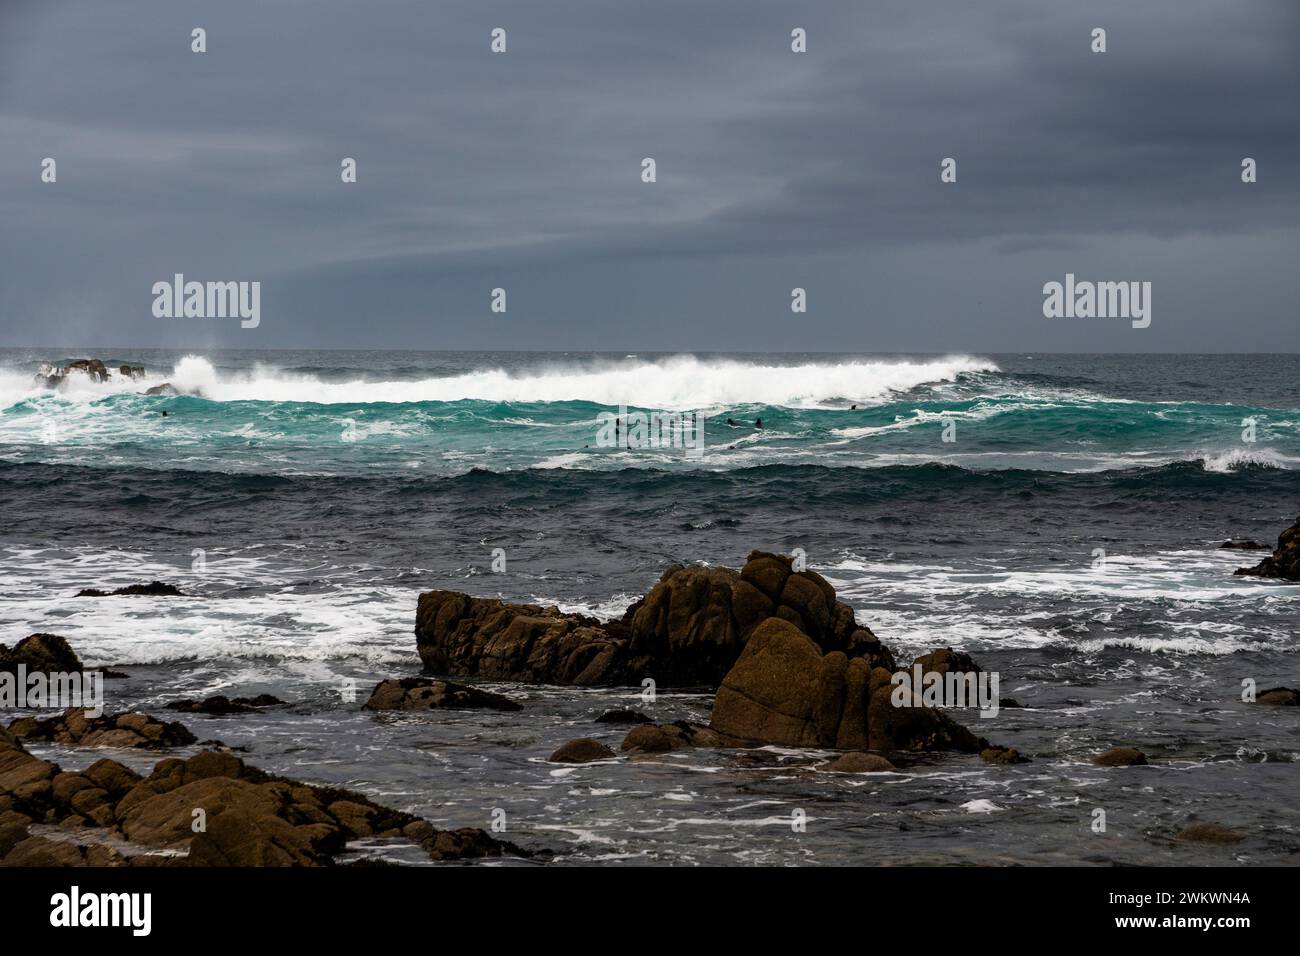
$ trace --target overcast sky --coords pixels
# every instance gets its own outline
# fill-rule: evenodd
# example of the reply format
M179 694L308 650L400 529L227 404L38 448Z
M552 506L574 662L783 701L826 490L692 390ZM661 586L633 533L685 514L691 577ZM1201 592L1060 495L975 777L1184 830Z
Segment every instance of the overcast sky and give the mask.
M1300 351L1300 4L1292 0L833 0L455 0L0 0L0 346L456 348L868 351ZM1070 272L1082 279L1151 281L1152 326L1134 330L1126 320L1044 318L1042 285ZM179 271L189 279L261 281L261 326L242 330L237 320L154 318L151 286ZM808 314L790 313L790 290L807 289ZM1258 160L1258 183L1241 183L1241 158ZM939 182L942 158L957 159L957 184ZM508 313L489 311L492 288L507 289ZM357 159L358 183L340 182L342 158ZM508 53L489 51L492 28L507 30ZM208 53L191 53L192 28L206 28ZM1092 28L1107 29L1107 53L1090 52ZM43 158L56 158L58 183L40 182ZM642 158L656 159L658 182L641 183ZM793 28L807 29L807 53L790 51Z

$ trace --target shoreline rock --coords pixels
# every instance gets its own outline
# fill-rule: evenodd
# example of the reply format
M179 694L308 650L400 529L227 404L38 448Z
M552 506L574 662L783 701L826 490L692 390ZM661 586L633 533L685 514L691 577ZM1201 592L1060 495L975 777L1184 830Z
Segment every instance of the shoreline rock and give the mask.
M1256 566L1248 568L1238 568L1233 574L1237 576L1251 576L1300 582L1300 516L1293 525L1283 530L1279 535L1277 547Z
M68 708L62 714L47 718L23 717L14 720L8 727L9 733L20 741L49 743L72 747L100 747L142 749L162 749L198 743L198 738L178 721L165 722L139 712L88 717L85 708Z
M635 684L648 677L661 686L716 686L717 690L708 727L642 724L629 734L623 749L654 753L690 745L743 746L757 743L860 751L955 750L978 753L991 745L918 696L892 684L895 657L837 596L829 583L814 571L796 570L790 557L754 551L742 570L674 565L619 621L607 622L534 605L517 605L446 591L425 592L418 598L416 644L426 671L584 686L615 683ZM980 671L970 656L945 648L924 656L938 670Z
M856 624L851 607L836 601L833 587L813 571L794 571L791 558L755 551L740 572L725 568L673 565L643 598L630 607L621 620L605 622L579 614L565 614L553 607L516 604L449 591L424 592L417 601L416 644L426 673L581 686L636 685L648 677L663 687L717 686L736 662L752 632L769 617L781 618L807 635L825 652L840 651L851 657L870 656L893 665L893 657L869 629Z
M51 633L36 633L18 641L11 650L6 645L0 644L0 672L16 673L19 664L24 665L29 672L60 673L81 673L85 668L65 638Z
M81 772L64 772L55 764L27 754L18 740L0 734L0 866L330 866L352 840L367 838L400 839L421 847L436 862L503 856L531 857L536 854L474 828L439 831L427 820L382 806L353 791L302 783L250 767L232 754L206 751L184 760L162 759L145 778L114 760L102 759ZM36 825L60 827L59 838L31 833Z

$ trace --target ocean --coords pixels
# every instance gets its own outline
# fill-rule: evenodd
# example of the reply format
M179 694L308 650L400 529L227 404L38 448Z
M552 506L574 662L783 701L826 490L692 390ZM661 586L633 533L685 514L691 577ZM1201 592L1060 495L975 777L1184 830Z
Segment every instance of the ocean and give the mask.
M1269 544L1300 514L1300 355L867 355L443 352L3 350L0 358L0 643L45 630L65 636L86 663L125 669L131 679L109 683L109 708L153 711L180 697L269 693L292 703L286 709L235 717L182 716L196 735L247 748L248 762L305 781L344 785L444 826L486 826L504 809L511 841L556 852L559 863L959 863L1214 864L1294 862L1300 849L1296 713L1241 703L1242 681L1296 687L1300 586L1232 576L1264 553L1219 549L1230 537ZM626 729L593 722L606 708L639 707L657 720L708 719L710 689L664 690L648 705L636 689L487 684L525 704L522 712L362 713L359 705L378 680L419 672L413 630L418 592L439 587L616 618L675 561L740 567L749 551L798 549L901 660L944 645L969 652L1022 707L954 715L980 734L1032 758L1009 768L962 755L917 755L889 774L837 775L818 769L827 754L783 748L678 751L657 758L560 767L545 758L569 738L592 735L616 747ZM621 408L706 415L702 456L673 447L602 447L599 416ZM90 357L146 367L145 378L41 388L32 381L41 364ZM1194 819L1224 823L1248 835L1233 847L1185 846L1169 837ZM177 584L186 597L73 599L76 590L156 580ZM1120 744L1143 749L1152 766L1121 771L1093 766L1088 757ZM103 754L47 748L35 752L79 768ZM418 864L420 853L377 844L353 851ZM156 755L113 755L146 768ZM184 394L141 395L166 382ZM804 810L805 832L790 827L793 811Z

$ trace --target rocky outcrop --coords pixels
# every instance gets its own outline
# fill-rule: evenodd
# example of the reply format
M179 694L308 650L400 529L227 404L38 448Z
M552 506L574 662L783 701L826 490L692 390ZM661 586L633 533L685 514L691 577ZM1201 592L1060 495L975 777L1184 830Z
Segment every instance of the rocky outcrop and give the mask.
M87 588L80 591L75 597L135 596L183 596L182 592L174 586L156 580L145 584L130 585L110 591L106 591L94 588Z
M1283 530L1279 536L1277 548L1257 565L1250 568L1239 568L1234 573L1240 576L1252 576L1300 582L1300 516L1292 526Z
M420 594L417 612L417 649L427 672L494 679L582 685L617 683L625 678L626 632L616 624L605 625L593 618L563 614L555 608L509 604L493 599L473 598L458 592L434 591Z
M102 359L77 359L62 366L43 364L34 379L37 384L50 389L57 389L71 378L77 376L83 376L93 382L107 382L115 376L123 379L136 380L143 379L145 375L145 366L122 364L114 370L109 368Z
M376 686L364 708L368 710L396 710L411 711L441 709L492 709L504 711L517 711L522 709L521 705L501 695L442 680L418 677L386 680Z
M417 648L427 671L442 674L579 685L636 684L649 677L661 686L716 686L736 662L754 629L771 616L783 620L807 635L824 652L839 651L850 657L868 657L893 667L892 657L868 629L857 624L851 608L837 601L832 586L813 571L795 571L789 557L754 551L741 572L725 568L673 565L643 599L630 607L621 620L609 622L534 605L518 605L446 591L431 591L420 595L417 612Z
M169 383L165 382L148 388L143 392L147 396L176 396L181 394L179 390Z
M990 745L917 696L890 683L896 664L893 655L835 594L831 585L815 572L797 569L790 557L754 551L740 572L724 568L674 566L618 621L608 623L533 605L513 605L441 590L421 594L416 619L417 648L427 671L491 678L573 684L637 684L650 677L660 686L718 686L709 727L688 725L639 725L627 736L624 751L661 752L683 746L732 746L756 743L833 748L852 751L941 750L980 752ZM921 658L935 671L980 672L969 656L946 648Z
M22 639L16 643L12 650L0 643L0 672L16 673L18 665L23 664L29 672L60 673L83 672L83 665L65 638L54 634L38 633Z
M202 752L186 760L164 759L145 778L113 760L100 760L82 772L69 772L25 752L18 740L0 735L0 866L329 866L350 841L370 837L404 840L421 846L433 860L456 860L505 855L530 856L528 852L473 828L441 832L419 817L386 808L355 792L306 784L257 770L228 753Z
M596 723L623 724L637 724L652 723L651 718L639 711L627 709L615 709L606 711L596 718Z
M57 388L66 382L70 376L84 376L91 381L102 382L109 380L110 373L104 362L99 359L79 359L62 366L43 365L34 380L42 386L53 389Z
M51 743L72 747L104 747L157 749L194 744L198 739L179 722L164 722L142 713L133 713L89 717L84 708L70 708L59 715L44 719L29 717L19 718L9 725L9 732L20 741Z
M1248 539L1231 539L1225 541L1219 545L1219 549L1238 550L1270 550L1267 545Z
M891 684L892 670L883 666L884 655L852 657L839 650L825 654L809 637L788 621L771 617L754 629L738 662L725 677L717 692L710 722L712 728L729 736L765 743L851 750L959 750L975 753L989 745L933 707L923 706L920 696Z

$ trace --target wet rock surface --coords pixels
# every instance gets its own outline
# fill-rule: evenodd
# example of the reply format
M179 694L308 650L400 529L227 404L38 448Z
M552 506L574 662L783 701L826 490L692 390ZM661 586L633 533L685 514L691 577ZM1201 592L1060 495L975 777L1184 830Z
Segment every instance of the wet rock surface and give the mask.
M349 840L384 838L418 845L433 861L448 861L505 856L528 857L532 853L474 828L439 830L423 819L381 806L360 794L336 788L314 786L260 771L231 754L205 751L187 759L165 758L146 777L113 760L100 760L81 772L67 772L26 752L20 741L7 734L0 736L0 866L328 866L346 849Z
M1251 576L1300 582L1300 516L1293 525L1285 529L1280 533L1277 546L1270 555L1253 567L1237 569L1234 573L1240 576Z

